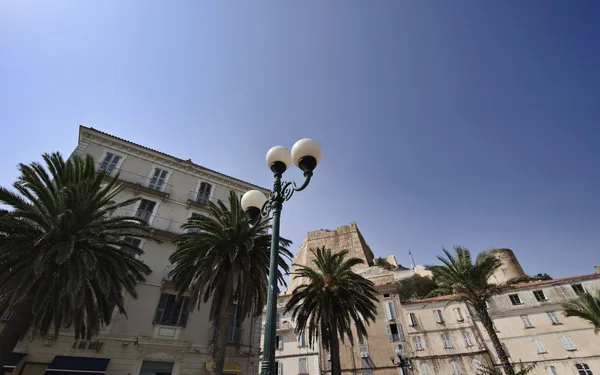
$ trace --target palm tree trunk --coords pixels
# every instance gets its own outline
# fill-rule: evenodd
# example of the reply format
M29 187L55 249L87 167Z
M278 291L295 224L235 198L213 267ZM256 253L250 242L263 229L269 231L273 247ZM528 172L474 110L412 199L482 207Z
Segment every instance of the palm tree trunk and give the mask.
M331 375L342 375L341 367L339 342L336 322L332 321L330 324L330 345L331 367Z
M486 309L476 311L482 323L492 342L492 344L499 358L503 368L506 375L511 375L513 372L512 366L509 361L508 357L503 348L494 328L493 323Z
M13 308L13 313L0 334L0 374L4 374L4 366L7 362L11 354L21 338L22 338L27 334L30 324L33 319L33 302L29 300L20 303Z
M211 369L211 375L223 375L223 371L228 340L230 324L231 311L233 302L233 297L224 298L221 302L219 317L217 319L217 325L216 334L213 345L213 349Z

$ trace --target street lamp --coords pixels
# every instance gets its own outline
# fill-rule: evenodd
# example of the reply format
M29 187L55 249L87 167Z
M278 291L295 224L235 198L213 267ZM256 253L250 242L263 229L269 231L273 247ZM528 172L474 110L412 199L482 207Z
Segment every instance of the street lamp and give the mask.
M411 369L412 368L409 361L408 357L406 357L403 351L404 350L397 349L395 352L396 356L398 359L397 365L393 356L390 357L390 359L394 365L395 365L400 368L401 374L404 375L408 375L409 373L409 369Z
M282 208L284 202L290 199L294 192L304 190L308 185L315 169L321 159L321 148L313 139L305 138L296 142L290 152L285 147L277 146L270 149L266 155L266 163L274 175L274 186L268 198L261 192L257 190L248 191L242 196L241 203L242 208L250 218L252 225L258 224L262 218L267 218L271 213L273 218L268 287L266 314L266 318L261 375L274 375L276 341L276 303L278 291L277 278L277 266L279 242L280 216ZM305 178L304 183L298 187L295 182L282 182L282 175L290 166L292 162L302 170Z

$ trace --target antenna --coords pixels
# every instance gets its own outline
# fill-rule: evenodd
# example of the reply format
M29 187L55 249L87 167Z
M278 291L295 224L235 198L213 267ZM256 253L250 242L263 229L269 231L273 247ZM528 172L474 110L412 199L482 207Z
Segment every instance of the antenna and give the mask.
M408 252L411 257L412 262L411 265L411 270L413 270L416 265L413 255L410 249L409 248Z

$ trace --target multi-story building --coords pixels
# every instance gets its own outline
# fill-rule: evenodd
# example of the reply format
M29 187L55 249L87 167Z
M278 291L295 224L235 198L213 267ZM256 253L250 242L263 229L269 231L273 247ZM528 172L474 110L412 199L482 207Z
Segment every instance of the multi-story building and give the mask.
M27 338L18 344L15 352L26 354L16 356L12 367L7 368L16 374L31 375L70 372L82 373L89 371L119 375L147 375L208 374L211 357L211 342L214 336L213 324L209 322L209 305L188 313L189 296L178 300L168 276L171 266L168 258L175 249L170 240L182 230L180 225L193 215L207 215L207 202L219 200L227 203L231 190L239 196L250 189L268 190L195 164L93 129L81 126L79 132L79 144L73 153L93 155L98 162L98 170L105 171L108 178L118 175L125 188L118 196L118 202L135 197L141 199L130 207L117 210L113 215L126 214L147 219L160 243L131 237L127 240L139 245L145 253L140 257L153 271L137 289L140 298L125 301L128 318L115 312L111 322L93 341L75 340L72 332L64 331L57 337ZM262 319L247 319L237 318L229 332L229 344L226 356L225 372L231 374L256 374L258 367L259 342Z
M307 234L293 263L308 265L312 264L311 248L323 246L336 250L348 249L351 255L363 259L365 263L354 270L375 283L379 296L377 320L367 327L368 337L359 339L352 345L347 343L339 350L344 373L366 375L403 375L398 366L398 353L408 360L410 367L405 370L409 375L459 375L478 374L482 366L501 366L488 336L480 321L468 306L445 296L401 302L396 292L396 281L415 274L426 275L430 272L418 265L411 270L393 267L383 268L375 265L373 253L358 230L355 222L334 231L322 230ZM552 280L528 282L512 285L505 293L493 297L489 303L489 312L502 344L513 363L536 364L533 374L546 375L592 375L594 371L600 374L600 338L591 324L574 317L565 317L561 310L561 304L575 298L584 291L595 293L600 287L600 268L596 266L596 273ZM498 255L502 265L489 281L500 283L525 275L514 253L508 249L500 249ZM276 360L284 364L282 375L304 374L296 371L298 358L278 353ZM308 370L306 374L326 373L329 367L328 354L316 346L320 366ZM294 288L302 284L302 280L291 280L288 289L281 294L284 300L292 294ZM397 266L394 257L387 257L387 263ZM290 340L295 333L290 329Z

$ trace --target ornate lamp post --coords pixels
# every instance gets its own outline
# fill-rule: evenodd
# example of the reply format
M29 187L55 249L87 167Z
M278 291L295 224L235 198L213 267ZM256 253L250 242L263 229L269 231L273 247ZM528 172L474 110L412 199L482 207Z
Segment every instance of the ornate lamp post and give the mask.
M283 203L291 198L294 192L304 190L308 185L315 169L321 159L321 148L313 139L305 138L296 142L290 151L281 146L275 146L268 151L266 157L266 163L274 174L274 186L268 198L261 192L257 190L248 191L243 196L241 200L242 209L247 213L254 226L263 218L267 218L271 213L273 218L272 233L266 314L266 318L261 375L275 375L276 323L276 302L278 294L277 275L277 265L279 241L280 217ZM292 162L303 171L305 181L298 187L295 182L282 182L282 175L288 169Z

